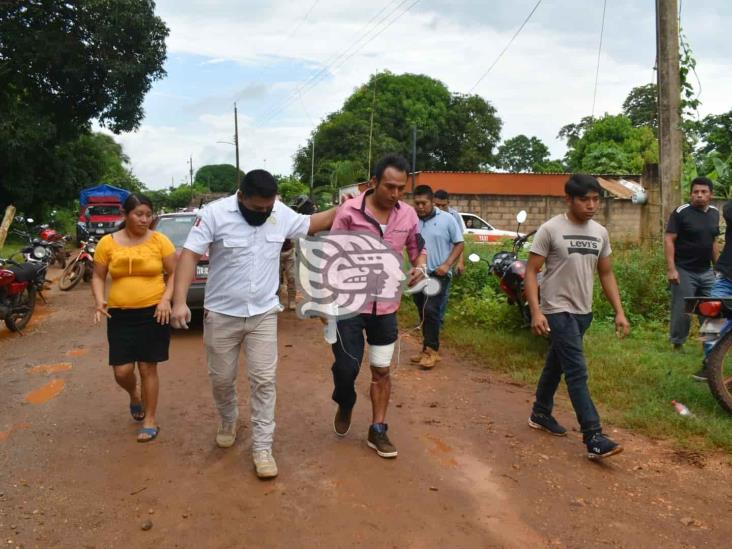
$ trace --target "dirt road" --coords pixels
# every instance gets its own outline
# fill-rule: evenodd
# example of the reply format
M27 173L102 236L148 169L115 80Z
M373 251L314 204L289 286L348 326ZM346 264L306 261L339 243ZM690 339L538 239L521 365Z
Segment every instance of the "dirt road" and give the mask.
M90 326L91 299L86 283L68 293L52 292L23 337L0 329L0 544L9 547L418 547L729 547L732 530L726 519L732 511L732 470L725 457L688 454L628 432L609 429L625 446L627 452L600 465L585 459L578 432L562 440L533 432L525 425L532 391L507 382L481 365L464 363L448 350L436 369L426 373L406 364L415 342L404 337L389 416L390 433L400 452L396 460L382 460L364 444L370 412L367 376L360 376L353 430L345 440L337 439L332 430L330 356L318 321L298 321L291 312L280 315L278 424L275 451L281 474L268 483L255 479L249 457L249 425L243 424L235 447L224 451L213 444L217 418L210 394L200 328L174 335L171 360L161 367L160 438L146 446L135 442L136 424L129 418L126 395L114 385L106 354L105 328ZM248 417L248 387L243 374L239 379L242 417ZM576 424L564 399L557 414L565 425ZM152 529L142 531L144 521L152 522Z

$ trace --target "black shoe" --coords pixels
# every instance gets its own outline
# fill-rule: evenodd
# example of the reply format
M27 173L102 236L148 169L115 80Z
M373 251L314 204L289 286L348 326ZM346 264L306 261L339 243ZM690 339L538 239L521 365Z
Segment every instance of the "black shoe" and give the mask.
M554 436L566 436L567 430L551 415L532 413L528 421L528 426L534 429L546 431Z
M335 416L333 426L334 426L334 430L337 436L342 437L346 436L350 429L351 424L352 408L348 409L343 408L339 405Z
M699 382L708 382L707 367L706 357L703 361L702 366L698 371L691 375L692 379Z
M367 441L368 446L376 451L378 455L384 458L392 458L397 457L398 453L395 447L388 438L387 433L388 428L387 424L375 424L370 426Z
M602 433L596 433L585 441L588 453L588 458L592 460L600 460L620 453L623 451L623 447L613 441Z

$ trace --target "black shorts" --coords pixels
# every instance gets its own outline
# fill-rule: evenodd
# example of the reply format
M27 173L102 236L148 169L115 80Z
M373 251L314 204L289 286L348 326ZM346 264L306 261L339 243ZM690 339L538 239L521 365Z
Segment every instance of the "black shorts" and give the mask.
M114 366L138 362L147 362L154 363L167 361L171 334L170 324L162 325L157 322L154 316L156 306L143 308L133 309L110 308L108 313L112 316L107 321L107 337L109 345L109 365Z

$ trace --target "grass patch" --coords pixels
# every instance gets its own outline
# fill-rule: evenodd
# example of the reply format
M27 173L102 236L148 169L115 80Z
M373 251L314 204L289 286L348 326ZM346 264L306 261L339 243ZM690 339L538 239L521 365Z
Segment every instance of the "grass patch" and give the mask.
M603 419L617 426L629 428L653 437L671 439L689 449L732 449L732 417L719 406L712 396L707 384L694 382L689 375L700 368L703 354L700 344L691 339L683 352L673 352L668 341L667 315L668 299L662 254L630 248L615 251L616 270L624 303L632 323L632 334L622 341L615 336L611 308L599 295L595 303L595 321L585 337L585 350L589 365L591 392ZM520 316L516 307L508 304L498 288L495 278L488 275L485 263L470 266L466 274L455 282L441 339L453 348L481 362L489 369L508 374L511 378L532 387L537 383L544 361L549 341L533 335L528 328L520 328ZM411 299L405 299L400 314L403 326L418 324L417 311ZM679 416L671 404L672 399L685 403L696 416L691 418ZM498 251L484 248L478 252L487 257ZM560 391L566 394L566 385L562 383Z
M7 259L28 245L26 241L20 239L13 236L9 236L6 241L4 245L0 250L0 258ZM16 260L19 258L15 258Z

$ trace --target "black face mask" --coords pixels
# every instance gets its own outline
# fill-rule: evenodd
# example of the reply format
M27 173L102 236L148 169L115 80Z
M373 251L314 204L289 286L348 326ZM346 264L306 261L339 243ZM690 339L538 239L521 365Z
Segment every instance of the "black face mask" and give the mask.
M238 207L242 215L247 223L252 226L259 226L263 225L270 216L272 214L273 208L269 208L267 211L263 212L252 210L246 207L241 201L237 200Z

